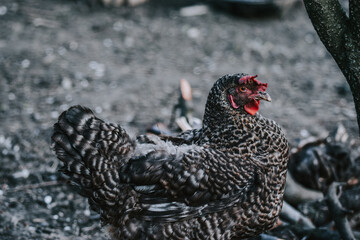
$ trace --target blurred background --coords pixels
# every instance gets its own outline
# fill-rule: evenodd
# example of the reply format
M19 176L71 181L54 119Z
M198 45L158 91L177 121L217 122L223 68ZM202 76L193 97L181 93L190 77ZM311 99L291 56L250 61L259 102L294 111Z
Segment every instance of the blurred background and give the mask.
M0 239L88 239L109 239L100 227L98 215L90 210L85 200L59 181L58 162L51 150L49 145L52 126L60 113L72 105L79 104L92 108L101 118L124 125L134 133L144 133L148 127L157 122L169 123L173 106L177 103L179 96L178 88L180 79L185 78L191 84L193 92L193 115L201 119L208 92L218 78L228 73L240 73L257 74L260 81L269 83L268 91L273 99L273 103L262 103L260 110L261 114L276 121L283 127L291 144L295 147L303 139L311 137L325 137L341 122L352 139L359 135L352 96L346 81L332 58L321 43L308 17L301 1L259 1L252 1L151 1L81 0L1 0L0 5L0 203Z

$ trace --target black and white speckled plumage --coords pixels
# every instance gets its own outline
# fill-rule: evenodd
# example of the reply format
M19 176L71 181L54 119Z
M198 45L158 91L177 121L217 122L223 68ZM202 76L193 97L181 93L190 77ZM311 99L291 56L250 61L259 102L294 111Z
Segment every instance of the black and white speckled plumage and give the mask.
M176 137L141 137L136 140L131 139L120 126L106 123L96 117L89 109L79 106L73 107L61 114L58 121L54 126L54 133L52 137L52 146L57 156L65 165L60 170L71 177L73 184L77 185L80 193L87 197L92 208L101 213L102 222L110 225L110 231L114 239L240 239L256 235L274 226L277 220L282 204L288 156L288 144L280 128L274 121L264 118L260 114L250 115L241 108L237 109L232 108L227 97L229 88L236 86L239 79L245 74L236 74L223 76L215 83L208 96L202 129L185 132Z

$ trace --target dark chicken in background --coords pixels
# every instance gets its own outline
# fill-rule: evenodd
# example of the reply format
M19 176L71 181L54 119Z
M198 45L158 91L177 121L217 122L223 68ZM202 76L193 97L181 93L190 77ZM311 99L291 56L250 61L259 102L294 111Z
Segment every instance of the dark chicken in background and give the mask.
M114 239L240 239L257 235L275 226L282 206L289 150L287 141L281 129L274 121L264 118L258 112L260 100L271 101L270 96L265 92L267 85L246 74L224 75L216 81L209 94L201 129L187 131L175 137L139 136L135 141L119 125L106 123L94 115L92 111L85 107L75 106L61 114L53 129L52 146L57 156L64 164L61 171L68 175L81 194L87 197L92 208L100 213L102 222L110 225L110 232Z

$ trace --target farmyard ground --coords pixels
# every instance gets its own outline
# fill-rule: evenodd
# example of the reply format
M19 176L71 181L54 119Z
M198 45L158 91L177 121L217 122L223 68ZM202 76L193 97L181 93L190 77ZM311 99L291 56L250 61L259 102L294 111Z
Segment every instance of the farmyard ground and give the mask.
M216 79L227 73L243 72L259 75L258 79L268 83L273 102L261 104L261 113L282 125L291 143L295 145L299 139L312 135L324 135L339 123L343 123L352 136L357 136L356 117L351 95L340 71L319 40L302 6L290 10L281 17L263 18L240 18L212 8L204 15L192 17L180 16L180 6L162 5L151 2L134 8L103 8L89 9L83 2L52 0L3 0L0 4L0 221L0 239L108 239L104 229L100 228L98 215L90 210L85 200L64 184L59 184L58 163L49 146L52 125L60 113L71 105L82 104L91 107L104 119L123 124L133 132L144 132L146 127L159 120L168 123L172 107L178 99L177 87L181 78L186 78L193 87L194 115L201 118L208 91Z

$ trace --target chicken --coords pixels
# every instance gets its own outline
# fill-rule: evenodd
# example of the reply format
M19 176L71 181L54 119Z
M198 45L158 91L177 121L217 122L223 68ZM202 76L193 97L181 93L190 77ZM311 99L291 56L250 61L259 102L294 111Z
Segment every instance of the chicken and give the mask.
M58 157L64 164L60 170L69 176L72 182L83 196L87 197L91 208L100 213L102 222L109 225L109 231L114 239L241 239L257 235L275 226L282 206L289 150L287 141L281 129L274 121L264 118L258 112L260 100L271 101L270 96L265 92L267 85L246 74L224 75L217 80L208 95L202 128L185 132L176 137L141 136L134 140L125 131L121 126L105 122L95 116L87 107L75 106L62 113L54 127L52 138L52 147Z

